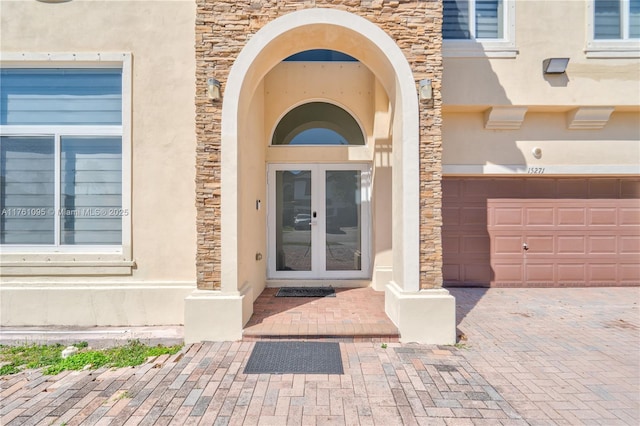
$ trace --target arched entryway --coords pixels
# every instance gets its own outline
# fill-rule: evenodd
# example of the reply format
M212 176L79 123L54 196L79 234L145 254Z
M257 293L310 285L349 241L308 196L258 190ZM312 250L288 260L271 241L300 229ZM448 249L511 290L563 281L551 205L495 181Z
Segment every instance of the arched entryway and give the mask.
M312 163L371 164L374 174L377 165L386 165L391 183L386 186L388 231L388 251L372 255L369 279L386 292L386 312L399 328L405 340L430 341L434 343L452 342L455 337L455 322L452 299L445 290L420 291L420 117L414 75L402 51L393 39L378 26L359 16L339 10L315 8L289 13L267 24L252 37L235 60L227 79L222 106L220 183L221 187L220 284L216 291L199 290L187 299L185 314L185 340L194 341L210 338L238 339L252 312L253 301L262 290L267 279L268 243L268 220L264 203L267 199L267 165L284 159L288 163L303 163L309 159L322 158ZM361 147L347 147L329 151L322 147L311 147L296 151L274 151L269 144L273 130L284 110L291 110L292 102L346 102L346 107L356 109L355 118L364 122L366 143ZM283 59L308 49L325 49L337 51L355 58L362 70L341 71L369 74L368 102L342 98L336 93L341 91L339 69L337 78L306 86L299 98L276 96L278 91L301 87L292 82L289 88L278 86L282 80L274 77ZM206 324L201 324L201 318L209 318Z

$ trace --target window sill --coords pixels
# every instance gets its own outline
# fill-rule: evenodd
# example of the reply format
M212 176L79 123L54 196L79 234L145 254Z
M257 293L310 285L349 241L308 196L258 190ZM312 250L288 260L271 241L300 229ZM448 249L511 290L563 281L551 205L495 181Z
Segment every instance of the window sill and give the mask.
M0 264L3 276L98 276L131 275L136 266L135 261L127 259L120 255L84 254L19 254L3 254Z
M589 42L584 50L587 58L614 58L640 58L640 41L636 40L609 40L595 41L593 40Z
M510 41L488 41L466 40L445 40L443 43L443 58L516 58L519 52L514 43Z

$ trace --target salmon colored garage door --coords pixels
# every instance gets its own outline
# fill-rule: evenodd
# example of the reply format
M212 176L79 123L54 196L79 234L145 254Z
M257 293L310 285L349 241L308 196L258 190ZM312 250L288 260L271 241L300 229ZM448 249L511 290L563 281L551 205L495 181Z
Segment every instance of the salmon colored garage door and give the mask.
M558 178L536 179L483 179L447 178L443 184L443 273L446 286L472 285L508 287L640 285L640 201L637 196L638 181L621 179L564 179Z
M488 230L491 248L491 266L494 275L493 283L505 286L513 285L542 286L557 285L562 286L627 285L640 283L640 209L636 200L552 200L545 199L524 200L499 199L488 201Z

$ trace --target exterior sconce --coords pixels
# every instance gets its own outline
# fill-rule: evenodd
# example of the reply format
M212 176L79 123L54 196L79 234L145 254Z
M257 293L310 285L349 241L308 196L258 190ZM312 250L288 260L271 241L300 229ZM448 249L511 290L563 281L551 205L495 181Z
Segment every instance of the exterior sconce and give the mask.
M567 66L569 62L569 58L548 58L543 61L543 74L561 74L565 73Z
M532 149L532 154L536 159L540 159L542 156L542 149L538 147L536 147Z
M419 81L419 99L422 101L433 99L432 98L433 93L432 88L432 83L431 79L423 79Z
M219 101L221 98L221 85L219 81L214 78L208 78L207 81L207 94L209 99L215 101Z

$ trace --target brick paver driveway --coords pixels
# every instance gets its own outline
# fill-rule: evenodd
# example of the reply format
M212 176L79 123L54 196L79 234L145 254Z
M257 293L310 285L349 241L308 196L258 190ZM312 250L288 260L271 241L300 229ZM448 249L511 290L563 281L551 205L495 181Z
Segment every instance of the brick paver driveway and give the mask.
M71 372L48 378L37 371L28 371L1 379L1 424L204 424L378 424L382 425L411 424L639 424L640 420L640 323L639 316L640 288L602 288L598 289L453 289L458 304L459 329L468 339L458 347L441 347L411 344L349 343L341 343L345 375L242 375L254 342L219 342L187 346L180 355L159 358L137 368Z

